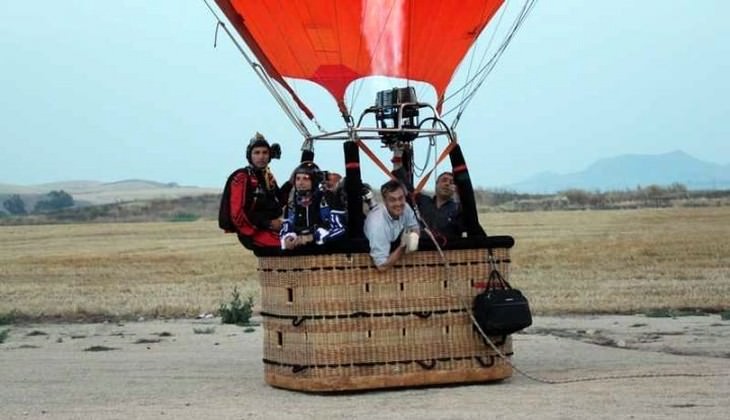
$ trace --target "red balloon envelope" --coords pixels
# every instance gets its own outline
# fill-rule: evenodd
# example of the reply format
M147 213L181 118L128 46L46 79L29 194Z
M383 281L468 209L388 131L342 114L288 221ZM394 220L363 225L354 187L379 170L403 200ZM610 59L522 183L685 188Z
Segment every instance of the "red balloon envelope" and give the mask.
M504 0L215 0L219 6L271 76L290 90L282 76L313 81L327 89L344 109L344 94L350 83L357 79L371 75L396 77L426 82L435 88L438 99L442 98L456 68Z

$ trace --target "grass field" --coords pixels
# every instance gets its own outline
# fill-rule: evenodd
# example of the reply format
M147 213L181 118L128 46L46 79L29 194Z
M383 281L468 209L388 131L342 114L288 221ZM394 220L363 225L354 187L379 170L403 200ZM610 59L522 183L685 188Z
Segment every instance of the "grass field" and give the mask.
M233 235L223 235L212 220L186 223L90 224L0 227L0 318L9 314L17 318L69 319L190 316L205 312L215 312L220 304L229 300L234 286L258 299L254 256L240 246ZM534 311L541 314L570 313L631 313L663 308L676 310L689 308L709 311L730 310L730 207L597 211L502 213L482 214L482 222L489 234L508 234L515 237L517 246L513 249L512 283L528 296Z

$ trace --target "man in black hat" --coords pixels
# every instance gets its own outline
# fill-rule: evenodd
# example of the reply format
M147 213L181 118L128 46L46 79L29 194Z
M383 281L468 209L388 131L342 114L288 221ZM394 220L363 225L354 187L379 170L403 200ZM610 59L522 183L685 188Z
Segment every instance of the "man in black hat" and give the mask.
M257 133L250 141L246 150L246 157L249 165L242 169L235 172L230 183L230 212L231 220L236 229L240 241L246 248L261 247L278 247L280 243L279 238L279 232L282 226L282 207L279 197L280 192L273 174L268 167L272 157L278 158L279 150L277 145L270 145L263 135Z

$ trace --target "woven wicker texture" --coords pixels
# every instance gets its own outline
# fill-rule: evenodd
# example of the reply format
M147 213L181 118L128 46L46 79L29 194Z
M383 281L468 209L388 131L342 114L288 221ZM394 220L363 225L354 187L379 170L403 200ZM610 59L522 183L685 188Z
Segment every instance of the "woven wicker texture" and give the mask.
M511 368L487 346L474 330L466 309L486 285L489 269L486 249L445 251L448 267L437 252L424 251L406 255L398 265L384 272L375 270L368 254L271 257L259 257L259 273L262 289L262 313L264 317L264 358L267 381L273 385L304 390L342 390L389 386L408 386L432 383L459 382L500 379L511 375ZM509 275L509 249L493 249L498 269L507 279ZM512 354L511 339L507 338L499 349L506 354ZM390 379L394 374L400 379Z
M512 367L500 358L491 358L480 363L472 359L437 361L429 370L418 363L396 363L368 366L360 366L329 368L325 367L309 372L309 368L293 375L291 368L269 364L265 365L265 380L273 386L304 391L328 392L333 391L345 391L397 387L407 387L440 384L483 382L503 379L512 376Z
M482 289L488 274L487 251L483 249L444 251L448 262L448 268L436 251L417 252L406 256L401 263L384 272L378 271L372 264L368 254L337 254L310 256L272 257L260 257L258 270L262 289L262 311L282 315L300 316L309 315L334 315L369 312L426 311L462 307L462 301L465 297L470 301ZM495 249L494 254L499 269L505 279L509 278L509 249Z

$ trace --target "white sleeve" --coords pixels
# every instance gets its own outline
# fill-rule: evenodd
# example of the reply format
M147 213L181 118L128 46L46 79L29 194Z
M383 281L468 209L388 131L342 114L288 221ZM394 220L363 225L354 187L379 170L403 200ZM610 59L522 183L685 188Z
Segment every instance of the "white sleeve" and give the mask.
M379 212L370 212L366 218L364 226L364 232L369 241L370 254L376 266L380 266L386 262L389 256L390 248L390 241L389 241L384 228L386 224L377 222Z

